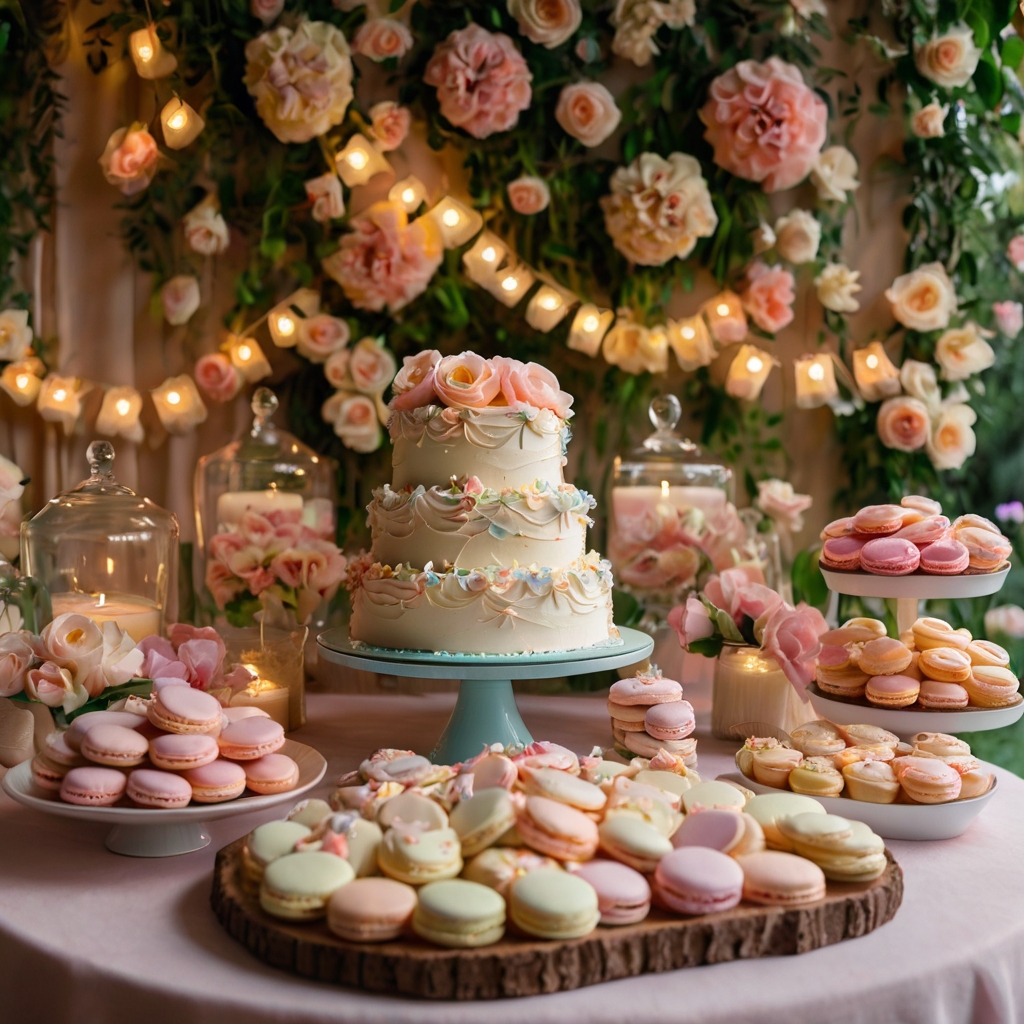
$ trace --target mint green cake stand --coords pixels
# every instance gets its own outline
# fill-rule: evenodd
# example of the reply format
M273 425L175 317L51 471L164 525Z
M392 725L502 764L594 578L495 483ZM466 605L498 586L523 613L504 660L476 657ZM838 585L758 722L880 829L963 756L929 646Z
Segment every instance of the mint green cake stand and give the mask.
M316 639L322 659L352 669L416 678L460 679L458 700L447 725L429 757L436 763L453 764L479 754L484 746L494 743L527 745L533 740L519 713L513 693L512 680L555 678L624 667L644 660L653 652L653 639L643 632L620 626L621 642L569 651L511 655L473 655L436 652L392 650L351 643L345 629L327 630Z

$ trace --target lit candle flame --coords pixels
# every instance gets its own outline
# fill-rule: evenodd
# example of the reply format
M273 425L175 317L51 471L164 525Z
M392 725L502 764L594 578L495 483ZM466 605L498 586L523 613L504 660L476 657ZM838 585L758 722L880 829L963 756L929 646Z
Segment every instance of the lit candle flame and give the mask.
M583 330L589 333L597 330L600 322L598 318L592 314L585 317L582 323Z
M115 408L118 414L123 417L127 416L131 408L131 404L126 398L118 399L115 404Z
M169 405L178 405L181 401L181 396L178 391L172 390L167 394L166 399Z
M751 356L747 362L746 367L749 372L755 374L761 371L764 365L763 361L758 356Z
M825 374L824 367L818 363L815 363L808 368L808 377L815 381L822 381Z
M461 218L459 212L453 208L447 208L442 215L442 221L444 225L451 228L457 226L459 223Z
M358 170L365 168L368 162L368 157L366 153L359 149L355 149L347 155L346 160L353 169Z

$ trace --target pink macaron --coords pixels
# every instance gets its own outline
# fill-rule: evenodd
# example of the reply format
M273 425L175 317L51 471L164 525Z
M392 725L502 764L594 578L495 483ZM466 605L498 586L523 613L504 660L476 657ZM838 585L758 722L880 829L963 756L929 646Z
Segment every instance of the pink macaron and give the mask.
M61 800L69 803L88 806L112 806L124 795L126 787L126 779L123 773L113 768L99 767L81 767L71 769L63 779L60 789Z
M587 814L568 805L546 797L528 796L517 817L516 828L523 842L533 850L562 861L585 861L594 856L599 838L597 825Z
M82 739L90 728L98 724L115 725L135 729L146 724L146 718L127 712L96 711L83 713L74 718L67 730L62 734L68 746L74 751L79 751Z
M98 724L89 729L81 740L80 752L90 761L112 767L133 767L141 764L147 757L149 744L145 737L135 730L119 725Z
M680 700L682 696L682 687L679 682L661 676L638 674L638 675L617 681L610 686L609 699L613 703L627 706L638 705L652 705Z
M192 799L199 803L211 804L223 802L237 798L244 792L246 785L246 770L236 763L222 759L217 759L199 767L184 772L183 777L191 788Z
M251 717L261 717L270 718L269 714L263 709L251 706L229 707L222 708L222 717L230 723Z
M858 511L853 518L855 528L858 533L879 537L894 534L904 526L904 514L906 510L902 506L888 504L866 506Z
M688 814L671 838L672 845L676 848L691 846L705 847L725 853L732 849L740 840L745 830L744 820L736 811L718 808L710 808Z
M734 859L719 851L706 847L686 846L675 849L661 858L654 876L654 890L659 903L672 911L685 914L699 915L724 911L736 906L741 898L744 878L742 869Z
M188 782L180 776L168 772L150 769L137 769L129 775L127 785L127 795L136 804L142 807L161 809L177 809L187 806L192 798L192 791Z
M271 753L255 760L244 762L244 775L248 788L258 794L267 795L290 791L298 785L300 771L296 762L288 756L278 753Z
M969 551L965 545L956 539L948 538L931 543L921 548L920 559L920 567L922 571L930 574L947 575L954 575L962 573L969 567L970 559Z
M234 760L254 760L279 750L286 741L283 726L269 718L251 717L227 724L217 739L222 757Z
M933 515L905 526L894 535L898 538L908 540L920 547L928 545L945 539L950 530L950 523L947 517L940 515Z
M695 725L694 709L688 701L682 700L669 703L650 706L645 714L644 727L647 733L655 739L668 741L685 739L694 731Z
M828 523L821 532L820 537L823 541L828 539L849 536L856 533L853 517L844 517Z
M931 680L922 680L918 697L918 703L925 708L940 710L960 709L968 706L969 700L969 694L964 687L956 683L948 683Z
M470 769L473 776L473 791L477 792L484 789L498 787L511 790L518 779L518 769L516 764L509 758L501 754L492 753L483 757Z
M160 729L179 734L202 733L216 736L221 730L222 708L217 699L205 692L188 686L169 686L154 694L147 710L149 721Z
M86 765L86 759L80 752L80 741L73 746L68 741L70 729L64 732L51 732L45 737L43 754L53 763L67 768L82 766Z
M166 770L181 771L200 767L214 761L219 755L219 748L215 738L206 734L161 734L150 741L149 748L151 761L155 767Z
M909 574L917 569L920 563L920 552L917 546L908 540L892 537L882 537L867 541L860 553L861 568L869 573L892 576Z
M823 546L820 557L820 564L827 569L851 571L860 568L861 552L866 542L864 538L852 535L827 539Z
M651 891L649 884L642 874L629 866L613 860L595 859L579 865L573 872L590 884L597 892L600 917L600 924L608 926L633 924L644 920L650 911Z

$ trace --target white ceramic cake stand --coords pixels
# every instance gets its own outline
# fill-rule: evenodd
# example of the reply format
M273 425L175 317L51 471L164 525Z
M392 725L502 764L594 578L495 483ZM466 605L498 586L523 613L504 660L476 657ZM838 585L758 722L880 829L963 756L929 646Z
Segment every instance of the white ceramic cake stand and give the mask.
M204 848L212 841L204 826L207 822L262 810L284 802L292 801L319 783L327 770L327 761L314 748L287 739L280 751L295 760L299 767L300 777L296 788L280 794L245 796L218 804L191 804L181 809L163 810L130 806L92 807L61 802L56 793L41 790L33 783L30 759L7 771L2 781L2 788L12 799L28 807L53 815L109 824L113 826L104 843L114 853L138 857L161 857L178 855Z
M654 647L653 638L637 630L620 626L621 642L598 645L573 651L507 655L476 655L436 652L392 650L351 643L346 629L331 629L317 637L320 654L326 661L354 669L415 678L460 679L459 696L449 722L430 755L434 763L451 764L478 755L486 744L525 745L533 741L516 707L512 679L546 679L625 667L647 659Z

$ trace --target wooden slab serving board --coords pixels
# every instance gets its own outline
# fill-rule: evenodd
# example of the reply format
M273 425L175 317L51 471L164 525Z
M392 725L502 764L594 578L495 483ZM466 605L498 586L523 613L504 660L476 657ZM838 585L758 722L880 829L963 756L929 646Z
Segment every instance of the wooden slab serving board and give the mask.
M525 996L563 991L620 978L734 960L801 953L867 934L893 918L904 895L902 870L889 853L886 873L865 886L829 882L827 898L815 904L790 910L743 904L726 913L696 918L673 916L654 909L640 925L600 928L580 939L550 943L509 934L498 944L471 950L443 949L414 938L379 944L355 944L335 937L322 922L292 925L263 913L256 899L244 892L237 879L243 839L218 852L211 901L215 914L229 934L267 964L312 979L376 992L445 1000L467 1000Z

